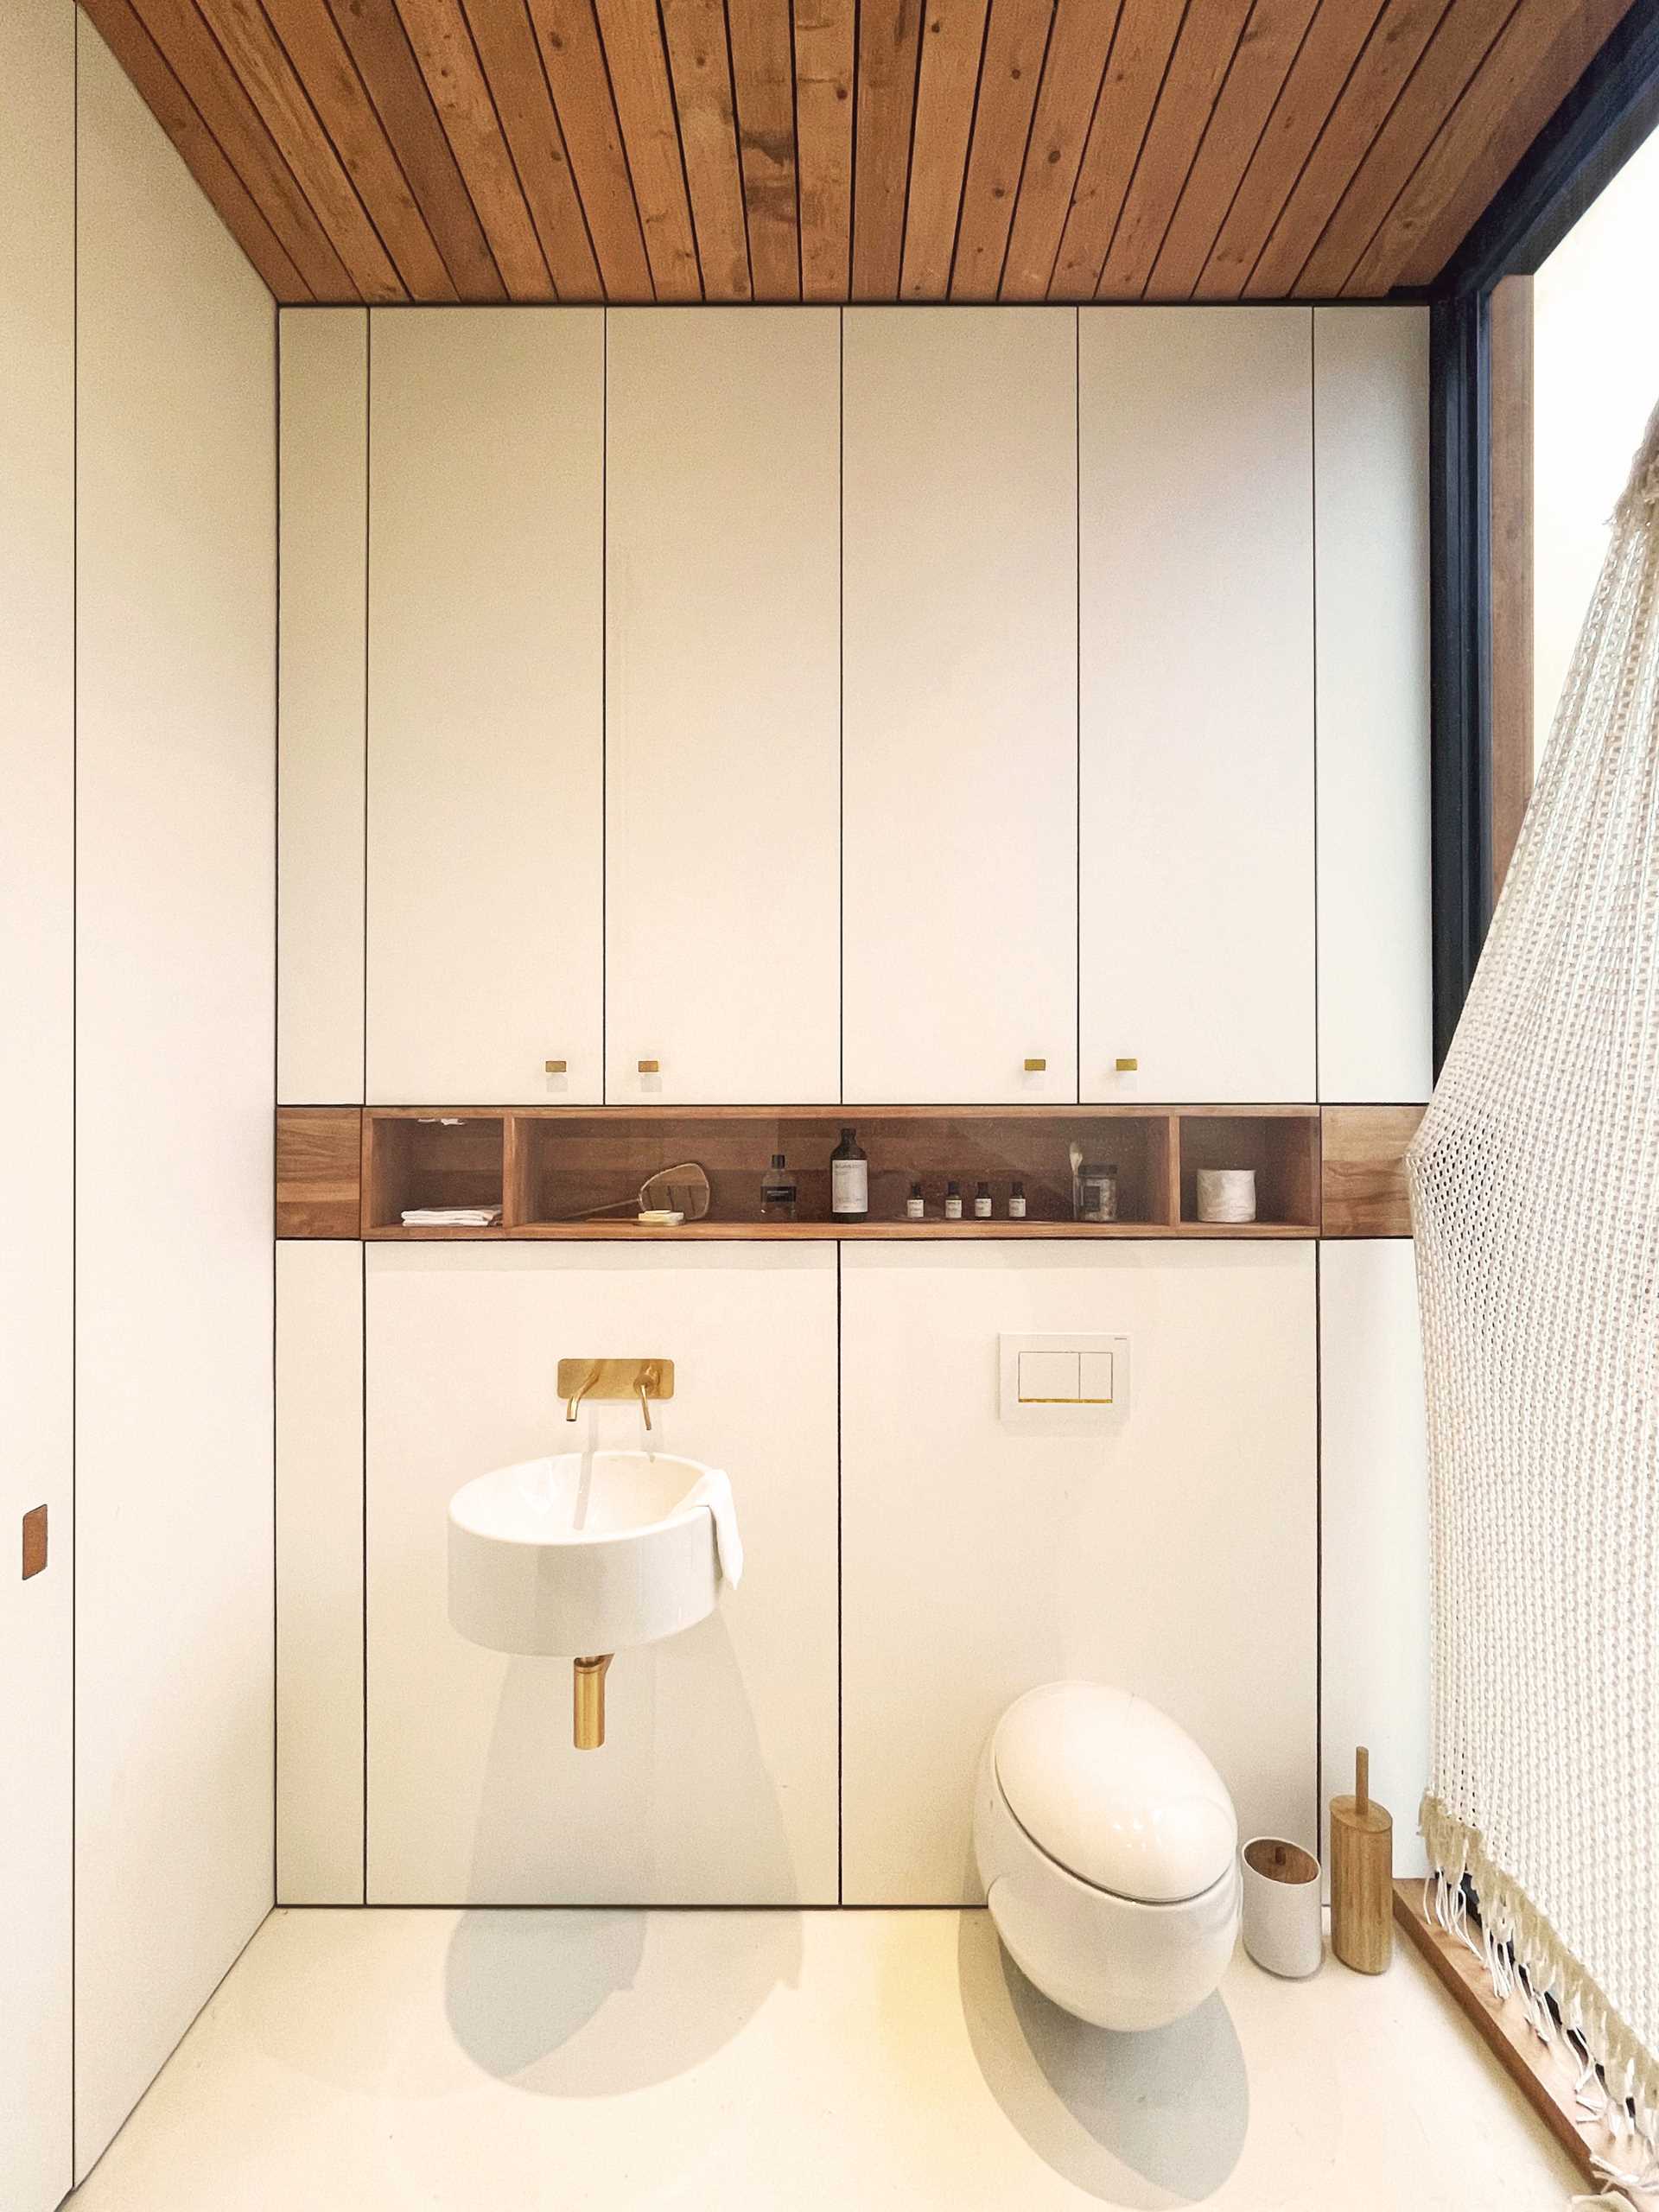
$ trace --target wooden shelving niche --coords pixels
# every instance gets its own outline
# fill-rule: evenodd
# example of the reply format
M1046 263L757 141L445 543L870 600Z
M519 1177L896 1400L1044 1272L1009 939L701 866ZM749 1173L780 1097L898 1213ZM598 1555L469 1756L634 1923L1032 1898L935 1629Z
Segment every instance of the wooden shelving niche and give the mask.
M282 1108L277 1121L277 1235L355 1235L369 1240L924 1239L1308 1238L1321 1233L1321 1126L1314 1106L1221 1107L465 1107ZM652 1174L687 1161L702 1166L712 1192L708 1217L675 1227L640 1225L629 1205ZM1197 1220L1196 1173L1205 1165L1252 1167L1257 1175L1258 1220L1247 1225L1210 1224ZM855 1126L869 1163L869 1219L850 1224L830 1218L830 1160L842 1126ZM1071 1146L1090 1163L1111 1163L1118 1173L1118 1219L1103 1224L1073 1218ZM761 1175L773 1153L784 1153L798 1192L795 1219L762 1217ZM405 1226L406 1209L459 1206L501 1209L499 1226ZM947 1179L959 1183L968 1218L946 1221L942 1208ZM982 1179L992 1190L993 1218L971 1218L973 1195ZM912 1181L922 1183L926 1212L919 1224L904 1217ZM1007 1200L1015 1179L1024 1184L1026 1217L1010 1218Z

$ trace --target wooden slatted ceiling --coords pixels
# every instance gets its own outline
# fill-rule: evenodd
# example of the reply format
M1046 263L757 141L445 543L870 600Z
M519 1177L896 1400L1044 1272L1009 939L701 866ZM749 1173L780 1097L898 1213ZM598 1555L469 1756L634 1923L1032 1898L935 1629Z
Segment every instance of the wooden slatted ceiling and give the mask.
M1433 283L1631 0L81 0L85 9L274 294L283 302L1078 301L1376 297Z

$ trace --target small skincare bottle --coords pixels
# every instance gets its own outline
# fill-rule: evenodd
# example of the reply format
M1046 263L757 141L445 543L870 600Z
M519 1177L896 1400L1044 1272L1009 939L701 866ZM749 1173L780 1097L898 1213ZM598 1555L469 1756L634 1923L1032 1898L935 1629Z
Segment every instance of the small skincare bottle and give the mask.
M948 1220L960 1221L963 1217L963 1203L958 1181L952 1179L947 1182L944 1207L944 1217Z
M919 1180L912 1180L906 1203L905 1214L907 1220L919 1222L925 1218L925 1205L923 1185Z
M977 1185L973 1207L974 1217L977 1219L988 1219L991 1217L993 1207L990 1186L988 1181L980 1180Z
M1024 1219L1027 1213L1027 1201L1022 1180L1015 1179L1012 1185L1007 1211L1010 1219Z
M842 1128L841 1140L831 1156L831 1213L836 1220L863 1220L868 1217L868 1172L867 1154L857 1145L854 1128L848 1126Z
M761 1217L766 1220L794 1220L797 1215L798 1188L794 1177L787 1171L785 1154L779 1153L772 1155L770 1166L763 1177L761 1198Z

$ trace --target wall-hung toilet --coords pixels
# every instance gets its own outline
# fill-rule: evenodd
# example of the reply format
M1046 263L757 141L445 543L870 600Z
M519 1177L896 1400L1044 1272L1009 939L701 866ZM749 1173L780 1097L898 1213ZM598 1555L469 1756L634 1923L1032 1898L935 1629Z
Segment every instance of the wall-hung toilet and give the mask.
M1198 1746L1166 1714L1122 1688L1070 1681L1031 1690L1003 1713L981 1758L975 1809L975 1850L992 1918L1008 1952L1030 1981L1065 2010L1103 2027L1128 2031L1163 2026L1196 2007L1217 1987L1233 1951L1241 1914L1236 1815L1225 1784Z

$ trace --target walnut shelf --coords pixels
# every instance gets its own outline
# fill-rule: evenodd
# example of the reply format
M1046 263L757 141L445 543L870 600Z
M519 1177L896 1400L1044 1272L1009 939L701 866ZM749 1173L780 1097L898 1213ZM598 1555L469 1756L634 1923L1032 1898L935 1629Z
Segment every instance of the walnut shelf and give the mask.
M360 1142L360 1236L370 1241L494 1241L964 1240L1309 1237L1319 1234L1319 1110L1313 1107L1198 1109L1129 1106L927 1108L835 1105L766 1108L605 1107L289 1109L281 1115L289 1156L310 1158L325 1138L338 1149ZM709 1218L674 1229L644 1229L620 1208L655 1172L694 1160L708 1173L713 1201ZM1201 1224L1190 1218L1195 1167L1208 1161L1256 1167L1266 1217L1246 1226ZM869 1160L870 1218L841 1224L830 1217L830 1156L846 1124L855 1125ZM1089 1162L1112 1162L1118 1171L1120 1218L1109 1224L1072 1219L1071 1145ZM791 1222L760 1217L760 1173L774 1151L785 1154L798 1191L798 1217ZM404 1209L441 1205L500 1206L500 1227L404 1227ZM977 1181L989 1182L997 1213L988 1220L942 1218L946 1178L957 1179L969 1211ZM279 1189L279 1234L313 1234L312 1216ZM928 1212L920 1224L903 1217L912 1179L923 1182ZM1028 1211L1020 1220L1007 1217L1013 1179L1023 1182ZM344 1234L337 1205L326 1234ZM582 1219L588 1210L614 1205L616 1213Z

